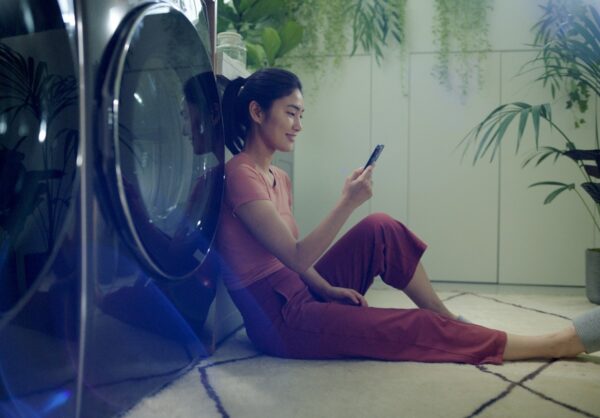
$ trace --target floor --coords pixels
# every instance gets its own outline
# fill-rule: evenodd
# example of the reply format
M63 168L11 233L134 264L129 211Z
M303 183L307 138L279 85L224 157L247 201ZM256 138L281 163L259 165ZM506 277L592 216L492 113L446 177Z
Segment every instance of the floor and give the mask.
M387 362L366 360L314 361L287 360L265 356L255 350L242 329L225 341L213 356L200 362L195 368L163 390L139 403L125 418L272 417L585 417L600 417L600 353L580 356L573 360L508 362L501 366L473 366L448 363L428 364L409 362ZM593 307L586 298L583 288L476 285L460 283L434 283L435 288L450 309L479 324L521 334L545 333L563 327L575 316ZM371 306L411 308L413 304L402 293L388 288L382 283L376 283L366 296Z

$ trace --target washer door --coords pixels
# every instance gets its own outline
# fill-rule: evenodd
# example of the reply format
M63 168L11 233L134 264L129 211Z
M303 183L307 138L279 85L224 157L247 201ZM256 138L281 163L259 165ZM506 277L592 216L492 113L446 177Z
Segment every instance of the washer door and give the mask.
M100 131L103 160L102 168L107 191L124 239L145 266L163 278L179 278L188 276L199 268L209 251L216 230L222 197L224 169L224 147L218 94L209 56L194 26L181 12L163 3L155 3L136 9L117 31L121 36L113 42L115 54L107 61L107 76L103 83Z
M79 141L77 62L74 56L74 15L71 3L39 0L31 1L3 0L0 4L0 319L10 310L25 302L26 295L31 295L58 249L67 223L67 214L71 213L75 195L76 159Z

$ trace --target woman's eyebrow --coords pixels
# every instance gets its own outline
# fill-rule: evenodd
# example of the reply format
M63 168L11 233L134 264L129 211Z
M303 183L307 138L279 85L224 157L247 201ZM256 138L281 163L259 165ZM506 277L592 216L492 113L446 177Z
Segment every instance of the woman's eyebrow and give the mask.
M288 104L287 107L291 107L298 111L302 111L303 109L299 106L291 104Z

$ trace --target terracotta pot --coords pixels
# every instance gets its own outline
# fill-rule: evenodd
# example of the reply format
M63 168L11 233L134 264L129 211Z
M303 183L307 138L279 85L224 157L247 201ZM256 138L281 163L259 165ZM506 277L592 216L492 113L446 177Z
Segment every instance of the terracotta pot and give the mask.
M586 294L591 303L600 304L600 249L588 249L586 252Z

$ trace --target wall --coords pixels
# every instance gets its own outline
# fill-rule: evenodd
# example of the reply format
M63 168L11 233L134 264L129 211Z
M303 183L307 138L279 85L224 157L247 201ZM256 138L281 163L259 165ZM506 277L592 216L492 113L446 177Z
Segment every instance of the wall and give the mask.
M592 222L574 193L562 196L550 205L542 205L548 189L528 189L529 184L543 180L580 181L576 170L568 163L521 169L521 164L533 143L531 135L524 139L525 148L515 157L514 142L506 141L499 158L492 163L483 160L473 167L469 156L461 163L462 149L457 147L462 138L495 107L506 102L519 100L540 103L551 100L542 86L531 83L531 76L515 76L521 67L534 53L528 46L533 40L530 28L540 16L538 1L507 0L496 1L490 16L490 51L485 62L484 85L479 89L474 84L466 98L441 86L431 73L435 60L435 48L431 31L434 7L431 1L409 1L407 7L407 25L408 51L402 61L396 51L388 51L381 66L369 55L356 55L347 59L341 67L333 69L333 57L322 57L329 70L319 81L309 76L302 77L305 85L306 107L303 132L297 144L294 160L295 213L302 233L306 234L323 219L339 197L345 177L355 168L364 163L376 143L387 145L378 163L374 179L374 197L354 214L343 231L370 212L384 211L405 222L430 245L423 262L433 280L448 281L558 285L584 285L584 250L596 244ZM554 116L568 133L592 140L592 126L573 132L571 115L553 107ZM562 145L558 134L546 131L547 144Z

